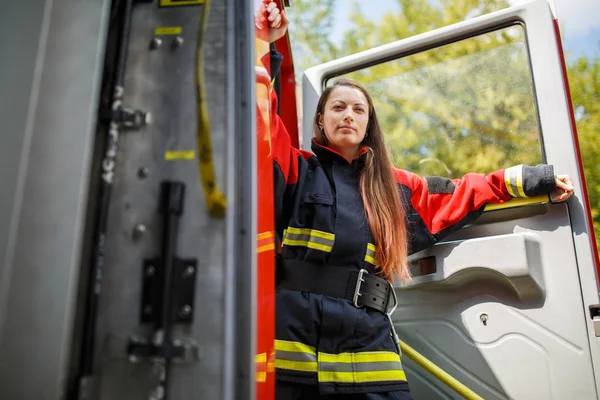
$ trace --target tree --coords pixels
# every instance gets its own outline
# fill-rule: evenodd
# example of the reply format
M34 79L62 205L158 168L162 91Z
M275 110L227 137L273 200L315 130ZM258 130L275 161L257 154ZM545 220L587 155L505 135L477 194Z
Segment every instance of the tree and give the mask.
M337 49L329 40L323 39L329 37L333 24L333 12L335 5L335 0L305 0L301 1L294 1L292 6L287 10L290 21L290 37L294 38L291 42L294 56L294 61L298 70L302 71L313 65L325 62L329 59L337 57Z
M408 56L347 74L365 84L373 96L376 107L395 165L425 175L456 177L471 171L485 172L521 163L535 164L542 161L538 122L524 33L518 24L504 29ZM399 11L385 13L379 21L369 21L361 11L358 3L354 2L348 15L353 27L346 31L341 45L337 46L330 42L332 2L324 9L318 0L319 7L314 7L311 1L296 0L292 6L301 9L302 35L292 32L293 42L299 40L312 51L293 53L302 70L307 66L364 50L508 7L507 0L398 0ZM596 235L600 240L600 142L595 137L600 129L600 59L580 58L567 66L593 216ZM306 33L307 27L314 27Z
M584 57L580 57L570 64L568 68L568 76L570 84L573 105L575 112L576 122L587 184L589 198L598 248L600 248L600 142L597 137L600 132L600 58L588 59Z
M485 172L513 164L524 163L534 164L542 161L537 114L535 108L524 33L521 27L518 25L408 56L349 74L353 78L365 84L373 95L394 163L399 166L423 175L434 175L457 177L471 171ZM506 2L493 2L477 0L441 1L435 5L426 1L400 0L398 13L387 12L377 24L365 18L356 2L349 15L355 27L346 33L339 54L350 54L430 30L508 6Z

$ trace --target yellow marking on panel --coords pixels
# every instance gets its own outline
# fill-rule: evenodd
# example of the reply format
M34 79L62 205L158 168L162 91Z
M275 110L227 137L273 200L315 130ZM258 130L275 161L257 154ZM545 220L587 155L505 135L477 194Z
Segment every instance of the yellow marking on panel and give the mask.
M165 151L165 160L167 161L182 160L191 160L195 159L195 151L193 150L173 150L169 151Z
M270 245L266 245L258 247L257 252L257 253L261 253L265 251L272 250L276 249L274 244L268 244Z
M182 33L182 27L174 26L176 27L160 27L155 29L154 33L156 36L165 35L178 35Z
M160 0L160 4L159 2L160 7L178 6L195 5L200 5L204 3L204 0Z
M525 198L514 198L504 203L500 204L487 204L484 211L491 211L511 208L520 207L528 205L548 203L549 199L548 195L541 195L533 197Z
M257 239L259 240L263 239L272 238L273 237L273 233L270 231L266 231L268 232L265 232L258 234Z

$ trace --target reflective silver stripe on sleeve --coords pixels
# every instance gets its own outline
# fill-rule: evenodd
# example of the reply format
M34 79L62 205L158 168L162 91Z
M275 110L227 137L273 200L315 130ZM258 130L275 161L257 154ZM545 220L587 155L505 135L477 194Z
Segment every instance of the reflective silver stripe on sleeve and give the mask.
M276 350L276 359L282 360L293 361L312 362L316 362L317 358L316 354L311 354L303 352L286 351L282 350Z
M506 186L508 191L512 197L529 197L524 193L523 184L523 166L521 165L516 166L505 169L505 175L504 177Z
M376 248L374 244L368 243L367 245L367 249L364 261L368 262L373 265L378 265L376 258L375 259L376 253Z
M327 252L331 252L335 239L335 235L331 233L320 231L313 229L288 227L285 232L285 236L283 241L283 245L292 246L300 246Z
M401 362L372 362L350 363L337 363L321 362L319 365L319 370L326 372L367 372L388 371L390 370L399 371L403 370Z

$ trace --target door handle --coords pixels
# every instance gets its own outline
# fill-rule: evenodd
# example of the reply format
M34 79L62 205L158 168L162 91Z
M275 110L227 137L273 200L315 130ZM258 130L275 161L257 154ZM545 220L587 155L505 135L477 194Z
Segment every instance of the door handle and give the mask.
M398 287L420 289L431 289L436 286L449 288L461 286L474 281L489 281L499 285L507 287L514 291L521 300L543 299L544 287L541 256L537 237L530 233L515 233L495 236L469 239L438 244L416 254L409 259L413 279L406 283L401 283Z

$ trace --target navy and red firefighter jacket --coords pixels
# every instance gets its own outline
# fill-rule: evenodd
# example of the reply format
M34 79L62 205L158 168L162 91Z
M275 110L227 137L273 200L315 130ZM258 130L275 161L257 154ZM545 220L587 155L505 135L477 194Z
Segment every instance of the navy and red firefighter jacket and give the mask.
M274 161L276 232L281 242L281 259L286 260L300 260L321 265L334 265L356 270L365 269L370 273L377 273L375 256L376 246L367 221L359 188L358 177L363 166L364 152L350 163L336 152L312 140L313 153L293 148L288 134L277 113L277 98L272 90L272 154ZM278 288L276 298L276 330L275 357L276 379L289 382L318 385L321 394L383 392L408 389L405 374L392 337L388 317L383 313L370 308L357 308L348 300L299 291ZM448 234L462 227L479 216L487 203L502 203L513 197L525 197L547 193L556 188L552 165L527 166L523 165L496 171L488 175L471 173L460 179L433 177L424 178L400 169L393 170L406 213L410 254L432 245Z

